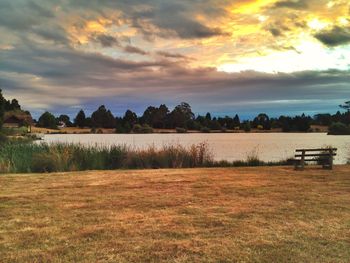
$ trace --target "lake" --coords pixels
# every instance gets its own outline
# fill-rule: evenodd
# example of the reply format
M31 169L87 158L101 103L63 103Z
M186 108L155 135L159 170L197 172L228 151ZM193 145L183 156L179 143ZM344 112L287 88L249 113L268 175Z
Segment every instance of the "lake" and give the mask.
M318 148L328 146L332 146L338 148L338 153L335 159L335 164L345 164L350 156L350 136L330 136L324 133L215 133L211 134L195 133L193 134L81 134L45 135L43 141L49 143L78 143L89 146L94 145L106 146L115 145L126 145L137 148L146 148L150 146L160 147L171 144L180 144L184 146L206 142L214 155L215 160L225 160L229 161L246 159L247 155L253 152L257 152L260 159L264 161L276 161L292 157L296 148Z

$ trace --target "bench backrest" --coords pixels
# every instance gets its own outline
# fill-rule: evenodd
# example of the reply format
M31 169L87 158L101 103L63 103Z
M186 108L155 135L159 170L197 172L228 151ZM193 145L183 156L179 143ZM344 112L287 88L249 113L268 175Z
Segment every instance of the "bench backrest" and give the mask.
M324 151L337 151L337 148L320 148L318 149L297 149L296 152L309 152Z
M297 149L296 152L295 156L296 158L315 157L322 157L326 158L329 157L336 156L336 154L337 148L323 148L318 149Z

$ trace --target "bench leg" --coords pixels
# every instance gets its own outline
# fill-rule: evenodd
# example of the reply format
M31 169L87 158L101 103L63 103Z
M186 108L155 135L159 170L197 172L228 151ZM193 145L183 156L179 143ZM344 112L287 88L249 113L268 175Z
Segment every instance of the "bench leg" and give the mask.
M303 166L301 161L296 161L294 165L294 170L300 171L304 170L304 164Z
M332 170L333 168L333 152L331 149L329 159L329 169Z
M328 163L323 165L323 169L325 169L332 170L333 168L333 151L330 151L330 154L328 158Z

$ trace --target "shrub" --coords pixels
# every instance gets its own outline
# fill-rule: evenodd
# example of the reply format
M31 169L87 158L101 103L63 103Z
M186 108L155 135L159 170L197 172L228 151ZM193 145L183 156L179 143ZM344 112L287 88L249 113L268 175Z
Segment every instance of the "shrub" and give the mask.
M133 126L133 130L131 130L135 133L141 133L142 129L142 126L140 124L136 124Z
M345 123L335 122L337 123L332 123L330 127L329 128L329 135L350 135L350 127L344 124Z
M187 129L179 127L176 127L176 132L179 133L187 133Z
M256 149L252 150L249 154L248 152L246 162L248 166L258 166L263 164L263 163L259 158L258 150Z
M251 130L251 126L249 122L247 122L243 123L242 127L243 125L243 130L246 132L250 132Z
M153 128L146 124L144 126L143 124L142 131L142 132L147 134L152 133L153 133Z
M140 124L135 124L132 131L135 133L144 134L154 133L153 132L153 128L152 128L148 125L146 124L141 126Z
M207 127L202 127L200 131L203 133L210 133L211 132L209 128Z

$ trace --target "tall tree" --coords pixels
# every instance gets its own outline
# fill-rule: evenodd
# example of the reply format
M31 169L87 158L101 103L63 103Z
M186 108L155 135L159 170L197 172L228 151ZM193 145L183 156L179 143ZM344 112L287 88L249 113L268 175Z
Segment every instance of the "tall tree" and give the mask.
M208 112L205 117L208 121L211 121L212 119L211 114Z
M138 122L138 118L136 114L137 113L132 112L131 110L127 110L124 115L123 120L124 125L129 124L131 128L132 127Z
M19 103L17 99L12 99L11 104L12 111L13 110L21 110L21 105L20 107Z
M236 114L234 118L233 117L233 121L234 129L236 127L240 127L240 119L238 115Z
M261 126L266 130L270 130L271 128L271 123L269 118L267 114L263 113L261 113L253 120L253 124L255 128L259 126Z
M109 109L108 111L104 105L101 105L91 116L92 126L98 128L115 128L116 124L116 122L115 118Z
M192 111L191 107L188 103L184 102L183 101L180 105L176 106L172 112L171 112L169 117L172 124L172 128L180 127L181 128L187 128L187 123L192 120L194 120L194 114Z
M80 110L77 115L75 119L74 120L74 125L80 128L82 128L86 126L86 116L83 110Z
M44 112L40 117L38 121L38 126L40 127L53 129L57 129L56 119L54 115L48 112Z
M148 107L141 118L141 123L150 125L151 127L156 128L165 128L166 124L166 119L169 112L169 111L166 105L162 104L159 108L151 106Z
M158 110L158 108L151 106L149 106L144 112L143 117L142 115L141 120L142 124L147 124L151 126L152 128L154 125L154 120Z

